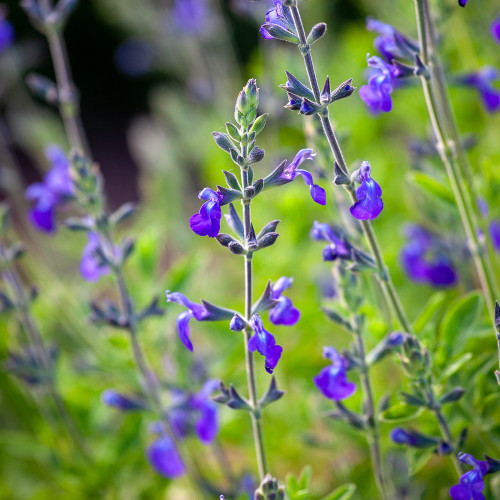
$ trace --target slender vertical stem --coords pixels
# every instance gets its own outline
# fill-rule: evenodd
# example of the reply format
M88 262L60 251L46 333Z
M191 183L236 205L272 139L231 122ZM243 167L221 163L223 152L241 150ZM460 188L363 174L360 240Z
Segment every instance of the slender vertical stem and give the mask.
M361 221L361 226L368 246L377 264L378 275L381 285L384 290L384 297L388 298L390 309L402 328L409 333L413 333L412 327L407 317L392 281L391 277L385 264L383 256L371 223L370 221ZM313 92L317 101L320 102L320 91L312 57L309 45L307 43L305 32L299 10L297 5L291 5L291 11L300 42L300 49L303 56L310 84ZM348 176L348 168L338 141L327 112L320 117L324 132L329 144L334 157L337 163L344 173ZM354 193L352 189L346 188L350 197L353 202L357 201Z
M375 478L377 486L381 499L385 500L387 497L386 483L383 470L383 465L380 448L380 435L378 421L375 414L374 401L373 394L369 377L369 369L365 361L366 355L362 333L358 327L356 334L360 359L363 360L363 364L360 376L363 389L365 410L368 416L369 434L368 439L370 450L371 460L373 465Z
M372 225L370 221L360 221L366 241L377 264L378 278L384 292L384 297L388 302L389 308L397 319L401 326L406 332L414 335L413 329L408 320L386 265ZM296 0L290 8L299 39L299 48L303 56L310 84L316 99L319 104L320 91L311 53L310 47L307 43L304 28ZM327 110L320 117L324 132L335 160L345 175L350 174L329 117ZM435 415L438 420L442 434L447 439L452 436L442 413ZM356 199L353 189L348 187L347 192L354 203ZM432 386L429 386L429 393L434 397ZM452 457L453 462L456 463L456 457ZM447 425L442 428L442 421ZM421 36L426 37L425 30ZM426 47L422 53L427 54ZM415 0L418 7L419 0Z
M447 95L443 72L440 64L435 45L435 34L427 0L415 0L416 12L420 46L423 63L428 67L430 74L430 79L424 75L420 77L428 110L437 144L437 148L448 175L457 204L477 273L490 315L494 313L494 304L495 288L492 278L491 266L481 248L478 238L474 209L466 186L462 177L463 170L468 170L467 159L460 138L449 99ZM447 140L447 132L452 135L451 142ZM461 161L461 167L456 161Z
M175 436L172 426L163 409L160 392L158 390L158 382L153 370L151 369L144 353L138 341L138 332L136 318L133 303L124 279L121 267L117 266L113 268L123 310L126 312L126 322L130 337L134 361L142 379L145 392L153 408L161 420L164 432L176 445L178 452L181 454L178 441ZM191 477L193 484L204 487L206 486L205 482L199 473L197 465L188 453L183 453L182 457L186 465L187 470ZM112 248L112 241L109 235L105 235L108 243Z
M250 399L253 409L251 416L255 449L260 480L263 480L268 470L267 456L264 444L264 438L261 417L261 413L258 402L254 360L253 353L249 351L248 345L252 332L247 326L244 331L244 338L246 369ZM252 253L248 252L245 256L245 318L247 322L250 322L252 306L253 280ZM244 231L245 239L247 242L251 229L251 210L250 206L251 200L242 200L244 221ZM244 192L249 185L248 174L248 166L241 170L242 187ZM246 146L243 146L243 157L246 161Z
M67 53L66 45L59 26L53 25L48 22L46 22L44 33L49 44L49 47L56 77L59 107L59 111L64 123L65 131L71 147L78 149L90 157L90 151L84 129L81 122L79 107L79 98L77 89L73 81L71 69ZM52 10L52 0L41 0L41 4L47 16Z

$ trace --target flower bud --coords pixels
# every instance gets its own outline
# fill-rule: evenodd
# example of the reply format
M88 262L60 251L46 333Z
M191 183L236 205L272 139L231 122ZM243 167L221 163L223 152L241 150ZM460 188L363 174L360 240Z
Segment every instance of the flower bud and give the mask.
M230 329L235 332L243 330L245 326L245 322L241 317L236 314L235 314L231 320L230 323Z

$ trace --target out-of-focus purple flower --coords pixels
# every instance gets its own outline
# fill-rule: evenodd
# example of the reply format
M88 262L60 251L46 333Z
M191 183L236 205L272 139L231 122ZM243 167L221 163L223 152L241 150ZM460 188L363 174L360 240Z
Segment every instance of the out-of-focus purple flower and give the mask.
M282 296L283 292L291 286L293 282L293 278L282 277L276 281L272 288L272 294L271 298L277 300L278 302L270 311L269 319L273 324L291 326L297 323L300 317L300 312L293 304L290 298Z
M412 432L409 432L402 428L398 427L390 431L390 436L392 441L398 444L404 444L410 446L415 446L417 442L417 438L413 434Z
M371 177L371 170L370 163L366 161L361 164L359 176L361 181L361 185L356 192L356 196L358 200L350 209L351 214L358 220L373 220L379 215L383 208L382 191L380 187Z
M220 229L221 211L220 205L222 198L221 194L209 188L205 188L199 193L198 197L202 200L207 200L200 209L199 213L192 216L189 222L191 229L198 235L203 236L216 237L219 233Z
M167 411L168 418L176 437L183 438L194 431L203 444L210 444L216 436L219 428L218 419L218 407L210 397L213 391L217 390L220 384L219 380L211 379L205 382L201 390L197 393L193 394L177 389L174 390L173 395L172 407Z
M260 31L264 39L274 39L275 37L270 33L273 29L281 29L293 35L295 33L295 29L293 19L291 15L289 7L283 5L280 0L273 0L274 4L274 8L269 9L266 13L266 22L261 26Z
M46 174L42 183L32 183L26 190L25 194L27 199L36 203L28 214L29 221L39 230L49 233L53 233L56 229L55 220L55 208L73 195L73 184L69 174L69 162L67 157L63 151L55 145L51 145L46 149L45 153L52 167Z
M453 486L450 490L450 495L453 500L484 500L485 498L482 493L485 487L483 477L490 472L491 467L489 463L485 461L476 460L472 455L464 453L459 453L458 456L461 463L471 465L473 469L463 474L460 479L458 484Z
M220 382L214 379L207 380L202 388L197 394L192 397L191 402L191 407L199 412L199 415L195 423L195 430L198 437L203 444L210 444L215 438L218 432L219 427L218 420L218 408L215 402L211 400L210 395L219 388Z
M3 8L0 12L0 53L4 51L8 46L10 46L14 39L14 33L15 35L14 29L11 23L4 17L5 15Z
M92 231L87 233L88 241L83 250L80 265L80 275L87 281L92 282L96 282L103 276L109 274L110 270L109 266L104 262L99 252L101 245L101 240L98 234Z
M499 44L500 44L500 13L499 16L492 23L490 27L490 31L491 35L495 41Z
M177 319L177 324L179 336L181 340L188 350L193 351L193 345L189 337L190 330L189 329L189 320L194 317L198 321L207 320L210 314L208 310L203 306L192 302L181 293L177 292L170 293L169 291L166 291L167 302L173 302L185 306L188 310L181 313Z
M489 234L491 239L492 245L495 250L495 251L500 252L500 219L496 218L490 221L488 229L489 229Z
M6 18L6 10L2 6L0 9L0 53L2 52L13 42L15 33L12 25Z
M458 2L459 6L464 7L466 6L468 0L458 0Z
M208 13L207 0L175 0L172 13L173 20L178 31L191 35L196 35L202 32L207 20Z
M147 41L138 39L130 38L121 43L116 50L114 54L114 62L119 71L128 76L134 77L142 75L148 71L151 67L153 59L153 52L152 45Z
M330 244L323 249L323 260L328 261L333 261L338 258L343 259L349 258L351 254L350 247L346 240L342 239L340 235L336 233L330 225L316 221L315 220L311 233L311 238L318 241L328 241Z
M347 380L346 370L348 364L346 359L338 353L335 348L326 346L323 350L323 355L325 359L329 359L332 363L331 365L323 368L318 375L313 378L314 383L323 395L327 398L338 401L348 398L356 391L356 384Z
M359 95L373 113L388 112L392 110L392 101L391 94L393 90L393 82L397 75L397 68L387 63L377 56L371 57L367 56L368 65L375 70L369 78L368 84L361 87L359 91Z
M144 409L145 405L140 401L134 398L131 398L115 391L110 389L103 391L101 398L103 403L111 407L119 409L125 411L131 411L135 410Z
M406 430L402 428L398 427L392 430L390 434L392 441L398 444L409 446L417 448L421 448L434 447L439 445L439 439L426 435L414 430Z
M454 265L447 255L442 249L439 239L420 226L416 225L410 225L405 232L408 240L401 252L400 258L402 266L407 275L414 281L428 284L437 287L442 287L451 286L456 283L458 278Z
M374 42L375 47L386 61L390 63L393 59L398 58L413 59L415 54L418 53L418 44L401 33L390 25L369 17L367 19L367 30L377 32L379 35Z
M186 471L185 466L179 453L173 441L167 436L163 436L153 442L147 450L147 458L154 469L161 475L169 479L173 479L182 476Z
M500 110L500 90L499 90L493 86L493 82L497 81L499 77L498 69L491 67L484 67L477 72L462 76L463 77L458 78L458 82L466 86L474 88L479 92L482 101L485 107L488 112L495 112Z
M248 351L253 352L258 351L261 355L265 357L265 368L268 373L272 373L276 366L281 356L283 350L281 346L277 345L274 337L271 333L264 329L262 320L258 314L254 314L251 319L250 323L254 331L254 335L250 339L248 345Z
M306 185L309 186L312 199L317 203L321 205L326 205L326 193L324 189L318 185L314 184L312 175L306 170L297 168L306 160L311 160L314 158L315 154L312 149L301 149L296 155L291 163L287 166L285 168L281 176L282 179L294 180L297 175L301 175Z

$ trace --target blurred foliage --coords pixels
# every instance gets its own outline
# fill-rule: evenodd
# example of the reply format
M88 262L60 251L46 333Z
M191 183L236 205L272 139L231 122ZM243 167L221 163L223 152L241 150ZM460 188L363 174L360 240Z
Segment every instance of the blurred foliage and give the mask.
M114 204L137 192L141 210L124 231L138 238L127 272L135 302L143 305L155 291L161 297L166 289L181 291L197 303L200 299L242 310L244 272L241 261L207 238L195 236L186 221L199 209L198 190L224 182L221 170L235 170L229 158L212 142L211 131L222 131L232 114L235 96L248 77L257 77L261 91L261 112L271 113L259 145L267 151L262 176L314 139L314 123L283 109L286 98L277 86L285 81L284 69L305 80L301 57L291 45L261 40L257 29L270 2L210 1L210 18L205 31L195 37L175 30L168 12L172 4L153 0L86 0L74 11L67 33L70 57L82 96L83 117ZM45 338L59 345L58 385L94 459L87 464L73 453L56 417L38 393L0 370L0 499L194 499L188 479L169 482L153 472L143 455L150 437L148 415L120 413L101 404L100 393L109 387L131 393L140 391L127 338L114 330L88 323L89 303L114 294L110 277L102 279L99 290L81 280L77 269L84 238L62 229L53 238L37 234L25 220L24 186L47 168L42 149L49 143L66 144L58 116L51 108L31 97L23 79L32 70L51 72L44 40L31 29L16 2L8 2L18 36L15 45L0 55L0 162L7 195L15 206L16 232L29 249L21 265L24 278L40 288L33 312ZM496 347L483 303L476 292L472 264L467 260L460 265L460 283L456 288L436 291L407 280L397 259L403 242L402 229L407 222L418 222L448 235L463 239L446 178L437 160L413 170L407 146L411 139L428 139L428 117L419 85L409 85L394 92L394 111L374 118L356 94L335 104L332 115L351 169L369 158L376 180L383 188L384 210L374 225L396 286L419 335L433 355L434 369L440 384L469 388L463 399L447 413L455 436L468 427L467 451L481 459L483 453L500 457L499 391L491 371L495 368ZM255 259L255 294L260 294L269 279L294 276L290 296L303 315L295 328L273 327L273 333L285 351L276 373L285 397L264 412L265 438L273 474L285 482L289 499L375 499L369 453L365 440L345 424L326 417L333 407L313 386L312 379L324 365L322 345L348 346L349 336L322 314L321 280L330 274L329 264L321 261L321 246L308 237L313 221L340 223L344 215L330 201L325 209L313 203L300 181L260 196L252 209L256 228L273 219L281 219L278 243ZM365 31L365 16L372 15L415 37L416 33L412 1L343 1L307 0L301 5L306 26L325 20L330 26L326 37L313 48L321 80L329 74L334 86L352 76L357 87L365 83L366 53L373 53L373 34ZM188 389L193 359L203 363L209 375L245 389L243 341L223 323L193 323L194 358L179 341L176 329L177 306L169 304L166 317L145 322L140 339L156 371L172 384ZM455 0L436 1L443 56L451 74L500 63L500 50L485 28L499 11L496 0L471 1L466 10L458 8ZM471 90L451 87L451 95L462 132L474 134L477 142L469 151L477 187L490 204L492 216L499 216L500 114L487 115ZM388 439L393 423L382 423L382 446L388 470L396 482L413 475L405 499L444 499L457 479L448 459L423 451L403 450ZM221 407L220 442L237 476L256 470L248 415ZM113 50L127 39L141 39L152 53L151 65L140 75L132 77L102 67L112 64ZM380 310L380 288L367 273L365 279L368 346L372 346L395 327ZM395 404L406 383L396 360L387 358L371 372L376 399L389 394ZM214 450L192 439L187 443L195 458L215 481L226 482ZM22 335L13 317L3 313L0 323L0 360L19 345ZM256 357L260 394L269 383L261 357ZM422 432L436 432L434 421L424 412L417 421ZM500 484L498 476L487 485L487 498L500 498ZM321 185L330 186L332 158L317 158L327 173ZM361 409L360 391L345 403L354 410ZM345 206L348 202L336 193L335 200Z

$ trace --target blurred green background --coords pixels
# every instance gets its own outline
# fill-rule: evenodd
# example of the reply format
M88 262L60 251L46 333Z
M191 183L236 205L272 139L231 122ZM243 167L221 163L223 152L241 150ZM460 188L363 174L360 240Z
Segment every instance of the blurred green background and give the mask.
M223 131L225 122L231 120L236 96L249 77L257 78L261 92L260 113L271 113L259 143L267 154L256 175L263 176L305 146L315 147L314 121L283 109L287 97L277 86L285 81L285 69L305 81L302 58L291 44L263 40L257 31L271 2L236 2L209 0L207 22L199 32L187 34L174 25L168 0L82 0L68 22L66 38L75 81L81 93L82 117L96 161L101 165L112 209L126 201L139 200L141 210L124 231L138 239L127 273L134 298L139 305L167 289L181 291L194 301L202 299L228 307L243 309L243 263L212 240L196 236L188 227L188 218L199 209L198 190L223 183L222 169L234 170L230 158L213 143L211 131ZM120 413L101 404L100 393L110 387L123 392L140 391L126 337L118 331L88 323L89 301L114 295L111 278L103 278L98 286L83 282L77 269L85 237L61 229L54 238L37 234L25 221L23 189L48 167L42 151L49 142L67 148L58 114L31 95L23 81L32 71L53 77L46 41L31 26L17 1L5 3L16 30L16 43L0 56L0 161L4 170L5 197L14 201L15 231L30 250L22 263L23 276L40 290L33 311L46 340L59 345L58 385L96 462L90 467L74 456L56 423L48 422L42 398L9 374L0 370L0 499L197 499L185 478L170 483L152 471L143 454L150 440L150 415ZM322 346L347 347L350 337L323 316L320 282L331 270L321 259L322 246L308 237L313 221L342 223L342 212L333 201L331 158L318 156L316 169L327 174L320 184L329 191L327 208L314 205L301 181L265 193L253 204L255 227L280 218L278 243L255 256L255 294L262 292L268 280L293 275L294 284L289 294L303 315L296 327L273 327L272 332L285 351L275 375L286 396L264 412L265 438L273 474L281 479L311 464L313 498L320 498L336 486L352 481L358 486L353 498L376 499L366 440L344 424L325 417L334 407L317 392L311 379L324 365ZM499 394L492 375L496 350L485 310L447 357L440 342L443 319L455 300L475 286L471 261L459 262L460 285L450 290L436 291L405 279L398 260L404 224L417 221L440 233L463 238L455 209L443 196L436 197L416 181L408 148L410 139L427 140L430 126L419 84L395 90L393 112L379 117L371 116L357 94L335 104L332 114L348 163L353 170L364 160L372 161L373 176L382 187L385 209L373 224L410 319L418 320L418 332L436 354L435 371L438 376L459 357L463 363L441 383L468 386L468 393L449 415L454 435L469 427L468 452L500 457ZM333 87L350 77L358 88L365 83L366 53L374 54L373 34L365 30L365 18L369 15L391 24L410 36L416 36L414 5L408 0L304 0L301 4L306 29L321 20L329 24L327 36L315 45L313 53L321 82L329 74ZM192 323L193 355L178 340L175 321L181 308L169 303L164 317L146 322L140 339L155 369L168 383L189 389L192 360L202 362L209 375L246 391L243 340L223 323ZM442 44L441 51L450 75L472 71L484 65L500 66L500 49L486 29L500 10L497 0L470 1L466 9L459 9L454 0L434 1ZM477 142L469 152L479 192L489 201L492 216L499 216L500 115L486 114L473 90L452 87L451 94L462 133L474 134ZM448 459L397 447L387 437L393 425L382 424L383 450L390 476L404 479L405 462L413 475L406 498L444 499L457 478ZM250 421L246 414L221 407L220 441L237 475L256 472ZM394 327L381 307L380 290L368 273L361 278L366 291L367 343L371 347ZM395 401L406 383L395 359L386 359L371 372L377 399L389 393ZM13 316L0 316L0 359L19 345L20 331ZM191 438L188 447L214 480L225 481L212 449ZM427 159L417 165L449 190L440 162ZM436 432L434 420L425 414L412 424L428 433ZM259 390L262 394L269 382L261 357L257 357ZM487 498L500 498L500 481L493 476L487 489ZM346 404L354 410L360 410L360 389Z

